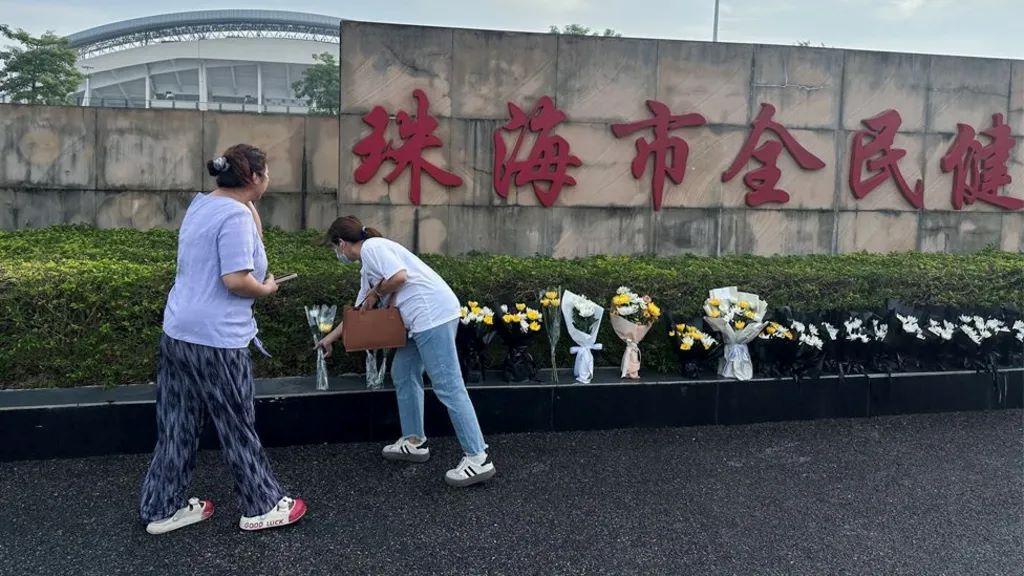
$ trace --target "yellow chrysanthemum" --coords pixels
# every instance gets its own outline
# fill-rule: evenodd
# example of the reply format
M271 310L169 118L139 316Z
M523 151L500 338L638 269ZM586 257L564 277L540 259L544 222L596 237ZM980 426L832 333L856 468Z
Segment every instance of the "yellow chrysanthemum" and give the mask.
M718 307L720 304L720 300L716 298L712 298L708 300L708 304L713 307Z
M529 309L526 313L526 317L528 320L535 321L539 319L540 315L538 311L531 309Z
M672 337L676 336L676 330L675 332L674 330L669 332L669 336Z
M612 301L613 305L617 306L621 306L629 303L630 297L624 294L620 294L613 297Z
M687 330L687 326L684 324L680 323L675 326L675 330L678 332L683 332Z
M717 309L712 309L710 312L709 316L712 318L718 318L721 314L719 310Z
M516 310L521 312L525 310L526 309L526 305L522 303L517 303L515 306Z
M493 315L489 315L484 317L483 322L484 324L489 325L493 325L494 322Z
M652 302L648 304L647 309L652 316L657 317L661 315L661 309L654 303Z
M503 316L503 320L505 323L509 323L518 322L517 320L513 320L514 316L510 314L506 314Z
M688 335L695 340L703 340L703 339L705 335L704 334L700 332L695 330L689 334Z
M471 309L472 314L478 315L480 314L482 310L480 307L476 306L472 306Z
M680 344L680 349L684 351L689 351L692 347L692 343L686 342L684 342Z
M467 314L467 309L463 307L463 308L460 309L460 316L461 318L465 318Z
M318 327L321 333L325 334L329 333L332 329L333 328L333 324L329 323L320 323Z
M774 334L777 330L777 329L774 323L768 325L765 329L766 332L770 335Z
M530 323L529 328L530 330L535 332L540 330L541 326L538 322L534 321L535 322Z
M756 318L756 314L752 311L747 311L745 314L745 316L749 319L754 319Z
M549 291L545 293L545 298L549 300L553 300L558 298L558 292L556 291Z
M737 320L735 323L735 328L739 330L741 330L746 327L746 322L741 320Z
M540 300L540 304L544 307L549 307L550 305L551 300L547 298L544 298Z
M746 301L740 301L739 303L739 307L744 310L746 310L750 308L750 304Z
M560 306L560 302L561 302L559 298L556 298L551 301L551 306L556 307Z
M472 301L468 301L467 304L470 309L475 308L478 306L478 302Z

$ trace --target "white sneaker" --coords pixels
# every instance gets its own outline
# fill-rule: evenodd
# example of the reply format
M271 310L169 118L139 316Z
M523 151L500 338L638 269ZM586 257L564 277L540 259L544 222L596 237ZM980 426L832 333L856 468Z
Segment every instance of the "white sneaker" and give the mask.
M409 437L403 437L394 443L386 446L382 449L382 454L385 459L395 461L424 462L428 460L430 456L430 452L425 438L418 444L413 444Z
M171 517L148 523L146 527L147 532L154 535L162 534L206 520L212 516L214 512L214 504L210 501L202 501L196 498L190 498L186 506L176 511Z
M495 475L496 469L489 456L485 453L482 458L465 456L455 468L450 470L446 473L445 480L449 485L457 487L464 487L487 481Z
M241 517L239 525L242 530L253 531L286 526L298 522L305 514L307 510L305 502L301 499L293 499L287 496L280 499L278 503L272 510L265 514L253 517Z

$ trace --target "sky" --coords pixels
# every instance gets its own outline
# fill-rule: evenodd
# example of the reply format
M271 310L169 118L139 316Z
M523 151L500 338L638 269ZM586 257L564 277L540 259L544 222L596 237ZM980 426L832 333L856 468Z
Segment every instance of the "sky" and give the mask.
M505 30L546 31L550 25L577 23L599 29L611 27L628 37L698 40L711 40L715 0L291 0L287 3L226 0L210 2L139 2L135 0L0 0L0 22L38 34L50 29L59 34L67 34L110 22L163 13L223 8L280 9L316 13L357 20ZM1024 0L721 0L720 41L792 45L801 40L828 47L1024 59Z

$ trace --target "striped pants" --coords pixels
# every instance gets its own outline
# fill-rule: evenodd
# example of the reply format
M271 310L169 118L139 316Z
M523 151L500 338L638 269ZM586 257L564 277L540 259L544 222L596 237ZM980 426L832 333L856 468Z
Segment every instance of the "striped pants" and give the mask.
M141 519L146 523L168 517L186 504L201 431L206 419L212 420L218 434L224 458L233 476L239 506L244 516L257 516L270 511L284 494L270 469L269 462L255 430L254 389L249 349L220 349L188 343L163 335L160 345L156 403L158 438L152 462L142 485L140 511Z

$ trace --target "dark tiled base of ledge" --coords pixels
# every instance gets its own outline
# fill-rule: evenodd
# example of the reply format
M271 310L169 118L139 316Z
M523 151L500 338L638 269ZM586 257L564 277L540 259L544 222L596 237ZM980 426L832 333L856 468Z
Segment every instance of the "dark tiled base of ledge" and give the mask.
M840 377L830 376L807 380L756 379L752 381L712 380L687 381L665 376L653 376L637 382L619 380L612 370L601 370L592 385L573 384L569 374L561 374L561 385L538 382L512 384L490 381L470 386L470 392L485 433L559 431L637 427L665 427L858 417L933 412L1024 408L1024 368L1000 371L997 375L968 372L924 373ZM155 442L154 385L142 385L107 389L101 388L0 391L0 460L90 456L151 451ZM257 382L257 424L261 437L267 446L395 439L400 433L393 389L367 390L359 376L333 379L330 391L316 391L310 378L275 379ZM445 408L428 392L425 415L429 436L453 434ZM207 426L201 444L209 449L218 445L211 426Z

